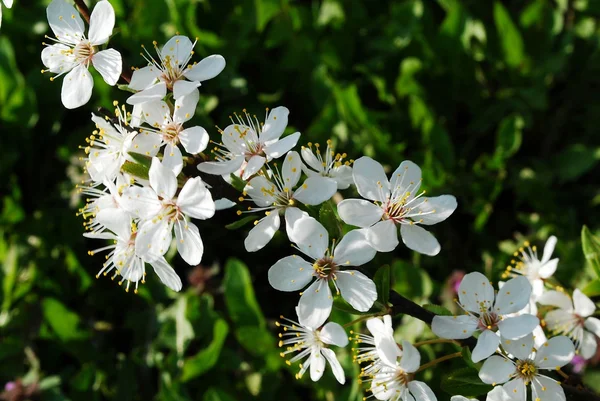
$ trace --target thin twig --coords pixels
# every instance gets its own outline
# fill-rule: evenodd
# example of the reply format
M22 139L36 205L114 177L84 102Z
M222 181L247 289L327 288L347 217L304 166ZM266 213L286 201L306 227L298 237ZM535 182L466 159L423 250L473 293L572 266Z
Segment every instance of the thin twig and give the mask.
M423 365L421 365L415 373L419 372L437 364L444 361L462 356L462 352L455 352L457 353L450 354L433 360Z
M414 343L413 346L418 347L424 345L430 344L447 343L452 343L460 346L461 344L455 340L445 339L434 339L430 340L427 340L419 342Z

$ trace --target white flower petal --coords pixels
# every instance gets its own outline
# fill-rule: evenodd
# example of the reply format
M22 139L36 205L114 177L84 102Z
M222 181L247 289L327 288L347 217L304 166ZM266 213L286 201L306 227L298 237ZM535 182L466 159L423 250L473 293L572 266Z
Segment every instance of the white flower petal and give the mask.
M145 67L134 70L132 74L131 80L128 86L131 89L140 91L145 89L151 86L157 80L161 73L159 69L153 65L150 65Z
M494 354L500 343L500 338L497 334L490 330L484 330L481 334L477 340L477 343L472 353L472 361L476 363L489 357Z
M294 233L296 222L303 218L308 218L309 216L307 213L295 207L288 207L285 211L285 216L286 232L290 241L296 243L297 239L295 238Z
M53 0L49 5L46 10L48 22L57 39L65 43L76 44L84 37L84 23L78 11L70 4L63 0Z
M324 168L322 164L318 159L313 152L312 147L308 147L302 146L301 151L302 158L307 165L314 170L318 172L323 172Z
M345 384L345 374L335 354L331 349L325 348L321 348L321 352L323 356L325 356L331 367L334 375L337 381L341 384Z
M552 276L556 270L559 260L560 259L556 258L548 261L543 264L540 268L538 273L541 278L546 279Z
M280 106L275 108L270 111L261 132L260 137L260 142L265 143L280 138L284 131L288 123L289 110L286 107ZM300 133L297 133L299 138Z
M295 187L299 180L302 172L300 157L296 151L291 151L287 153L287 154L283 163L282 168L281 175L285 186L284 193L286 188L291 191L293 187Z
M440 252L441 246L435 237L429 232L423 228L415 224L402 224L400 231L403 242L408 248L425 255L434 256Z
M549 305L556 306L562 309L569 310L573 310L573 304L571 300L568 295L563 292L555 291L547 291L536 301L543 305Z
M523 314L519 316L506 317L497 324L502 337L512 340L515 340L523 337L533 332L533 331L539 324L539 320L537 317L530 314Z
M419 351L411 343L407 341L402 341L402 354L399 365L405 372L413 373L419 368L421 359Z
M544 247L543 255L542 257L541 264L544 264L549 261L551 257L557 242L557 238L554 236L550 236L552 237L549 237Z
M118 82L122 69L122 63L121 54L117 51L113 49L106 49L95 54L92 58L92 63L94 67L101 75L107 84L113 86ZM99 4L108 1L104 0L97 4Z
M398 229L395 223L391 220L383 220L385 221L380 221L371 227L367 229L367 240L374 249L379 252L390 252L394 250L399 243L398 236Z
M95 217L95 220L116 234L122 240L128 241L131 235L131 219L125 210L114 208L103 209L98 212Z
M159 100L154 100L142 104L141 107L143 111L143 120L154 128L157 129L161 129L164 124L167 124L170 118L170 110L166 102Z
M410 193L409 200L416 196L421 183L421 169L414 162L407 160L401 163L391 176L390 181L390 191L398 196L403 197L407 192Z
M215 200L215 210L224 210L236 206L236 203L228 199L224 198L220 198L220 199Z
M337 182L339 190L347 189L352 183L353 185L352 167L346 165L342 165L338 167L334 167L330 172L330 176Z
M227 161L207 162L200 163L197 167L199 171L209 174L216 175L228 175L234 172L239 169L242 165L244 161L244 156L238 156L233 159Z
M202 82L211 79L215 77L222 72L225 67L226 63L224 58L220 55L210 55L188 69L184 72L184 76L190 80Z
M293 194L293 198L307 205L319 205L332 197L337 190L337 184L333 179L319 176L315 176L311 177L308 177L304 182Z
M369 262L375 257L376 252L369 244L366 237L366 230L362 229L357 229L349 232L341 239L333 251L333 259L336 264L343 266L360 266Z
M104 0L98 2L95 6L90 17L90 23L88 35L91 44L95 46L106 43L111 35L115 24L115 13L111 4L108 1Z
M276 262L268 271L268 281L273 288L278 290L288 292L301 290L312 281L313 277L312 273L313 273L312 265L300 257L294 255L283 258Z
M553 401L565 401L566 399L564 391L560 384L556 381L550 378L543 375L536 375L532 382L532 400Z
M534 315L527 313L525 313L518 316L506 317L497 324L502 337L511 340L516 340L526 336L534 332L539 326L539 319Z
M319 347L313 347L310 358L310 365L309 367L311 380L316 382L321 378L323 374L325 369L326 361L320 351Z
M311 217L302 218L297 221L293 229L293 236L298 247L303 253L315 260L322 258L325 254L329 240L327 230L315 219Z
M47 46L42 50L41 57L44 66L47 67L49 72L56 73L64 73L69 71L78 65L73 55L69 51L69 47L62 44L52 44L54 45Z
M355 270L347 270L345 271L340 271L336 273L337 277L336 283L341 292L341 296L355 309L361 312L365 312L370 309L377 298L377 292L375 284L372 280L363 274Z
M461 315L457 316L434 316L431 327L433 332L439 337L447 339L463 339L471 337L477 328L478 324L478 319L469 315Z
M158 220L157 221L151 220L146 221L139 226L135 241L136 254L144 259L148 262L152 262L161 257L168 251L172 240L172 226L166 219Z
M587 329L596 335L600 337L600 320L594 317L589 317L585 320L584 325L586 329Z
M210 218L215 214L215 205L210 192L199 176L187 180L177 198L176 202L181 211L190 217L203 220Z
M420 221L421 224L430 225L441 222L448 218L455 210L457 206L457 202L455 197L451 195L442 195L440 196L428 198L424 197L421 202L417 204L414 209L410 214L417 213L421 213L411 217L416 221ZM417 199L415 202L419 202Z
M319 331L319 339L326 344L335 345L341 347L345 347L348 343L348 336L343 327L338 324L334 322L329 322Z
M81 106L87 103L90 99L92 94L93 82L91 75L85 66L80 64L69 72L64 78L61 93L61 99L64 106L68 109L73 109ZM63 0L54 0L58 2Z
M406 391L406 387L398 383L396 379L397 371L396 369L385 369L376 373L371 382L371 391L377 400L389 400L396 395ZM407 398L402 399L402 401L414 401L413 397L408 394Z
M174 122L182 124L188 121L194 116L199 99L199 91L191 89L188 93L182 94L180 93L179 97L173 97L176 99L174 107L173 116L173 120ZM180 82L188 82L186 81L177 81ZM175 85L177 86L177 82Z
M395 370L397 369L397 361L399 357L403 354L395 340L392 332L392 335L379 336L379 337L375 339L376 351L382 363Z
M371 200L382 202L386 202L387 198L390 193L390 185L381 164L370 158L365 156L364 156L355 161L353 168L353 176L355 184L360 195L364 198Z
M184 80L177 80L173 86L173 98L177 100L188 95L195 96L191 94L195 93L194 92L198 93L199 98L199 94L197 89L200 85L200 82L196 81L191 82Z
M461 395L456 395L451 397L450 401L479 401L475 399L472 399L465 397Z
M371 226L380 220L383 214L383 209L380 207L369 201L361 199L346 199L337 204L337 209L340 217L345 223L363 228Z
M187 263L192 266L198 265L201 261L204 249L203 243L198 229L196 225L190 222L190 223L183 221L178 221L175 225L175 233L178 252Z
M182 65L188 58L193 49L193 45L189 38L185 36L180 35L176 35L171 38L163 47L161 50L161 57L163 60L167 57L169 57L171 63L178 65Z
M230 124L221 132L221 139L224 145L231 153L235 154L244 155L247 149L247 143L256 143L258 140L256 133L248 126L236 124Z
M597 348L597 340L595 335L587 331L583 331L582 339L580 346L580 352L581 356L585 359L590 359L595 356Z
M162 139L159 135L153 132L143 131L136 135L133 140L131 146L131 151L137 153L152 157L154 157L158 152Z
M534 339L532 334L530 334L517 340L511 340L501 337L501 343L504 350L518 359L523 360L529 359L534 345Z
M259 221L250 231L244 242L245 248L247 252L255 252L265 247L271 240L280 227L280 218L276 210L259 220Z
M510 360L497 355L493 355L484 362L479 372L479 376L482 381L487 384L501 384L506 382L510 379L512 374L515 373L516 367Z
M162 165L173 173L175 177L179 175L183 168L183 159L182 154L179 148L175 145L169 143L164 149L163 154Z
M503 385L503 388L506 393L510 395L512 401L527 401L527 395L526 386L523 379L514 379Z
M327 319L331 312L333 301L332 295L327 280L315 280L302 294L300 298L297 310L299 321L301 325L315 329L321 326Z
M158 158L154 157L152 160L151 166L149 170L149 179L150 185L159 197L169 200L173 198L177 190L177 181L176 177L170 169L162 164Z
M250 158L244 170L242 177L243 180L248 180L252 176L258 172L264 165L266 160L263 156L255 155Z
M277 189L274 183L270 182L265 176L260 175L251 179L246 186L244 190L250 197L259 207L263 207L272 206L275 201L275 194L277 194Z
M437 399L431 388L425 383L417 380L413 380L408 383L408 387L410 392L413 396L416 401L437 401Z
M276 141L266 146L263 150L267 156L267 160L271 161L270 160L278 158L282 156L292 149L296 145L300 135L299 131L283 138Z
M557 336L550 339L541 346L536 354L534 362L537 367L543 369L549 369L553 370L558 367L562 367L571 362L575 354L575 348L572 341L567 336Z
M502 386L496 386L487 394L486 401L512 401L510 395L506 393Z
M552 330L565 331L569 332L578 325L578 319L573 312L568 312L562 309L557 309L551 311L547 313L544 319L547 325L548 329Z
M181 143L187 153L192 154L197 154L205 150L208 145L210 138L208 132L203 128L199 126L188 128L179 133L179 138Z
M467 310L471 312L477 313L481 312L480 308L482 303L488 308L492 307L494 300L494 289L487 278L482 274L478 272L473 272L464 276L459 287L458 293L460 304Z
M166 95L167 90L165 82L159 82L129 97L125 102L131 105L135 105L144 103L152 101L162 100Z
M586 317L591 316L595 312L596 308L594 302L580 291L580 290L576 288L573 293L573 301L575 313L582 317Z
M151 188L145 187L132 186L126 189L120 199L121 206L131 214L144 220L153 218L158 215L162 207L162 206L155 192Z
M155 272L166 286L175 291L180 291L182 287L182 283L179 277L173 269L164 258L165 257L161 257L156 260L150 263L152 266Z

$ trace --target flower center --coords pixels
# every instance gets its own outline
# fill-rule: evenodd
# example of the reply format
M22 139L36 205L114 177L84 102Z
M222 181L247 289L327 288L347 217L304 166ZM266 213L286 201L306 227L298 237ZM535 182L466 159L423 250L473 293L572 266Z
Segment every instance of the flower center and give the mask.
M527 383L531 382L537 372L537 368L534 363L530 360L525 360L523 361L518 361L517 366L516 373L517 371L517 376L524 380Z
M484 312L480 317L479 323L479 327L482 331L485 330L496 330L497 326L500 321L500 320L499 316L495 313L491 312Z
M96 51L89 41L85 40L78 43L73 50L73 54L75 58L78 63L88 65L91 61L92 57Z
M313 264L313 268L317 276L324 279L329 279L333 277L338 269L337 265L336 265L331 257L325 257L318 260Z
M163 63L164 68L162 73L159 79L163 81L167 85L168 90L173 90L174 83L181 79L182 71L178 65L174 63L171 56L166 56Z
M166 125L162 131L164 141L174 144L176 144L180 141L178 135L182 132L183 128L182 124L174 122L171 122Z

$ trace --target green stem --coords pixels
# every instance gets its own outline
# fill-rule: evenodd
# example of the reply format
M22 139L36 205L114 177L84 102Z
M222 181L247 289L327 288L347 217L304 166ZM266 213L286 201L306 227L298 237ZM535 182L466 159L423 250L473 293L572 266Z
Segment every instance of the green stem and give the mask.
M444 361L462 356L462 352L458 352L456 353L450 354L436 359L429 362L419 367L419 368L415 373L419 372L437 364Z

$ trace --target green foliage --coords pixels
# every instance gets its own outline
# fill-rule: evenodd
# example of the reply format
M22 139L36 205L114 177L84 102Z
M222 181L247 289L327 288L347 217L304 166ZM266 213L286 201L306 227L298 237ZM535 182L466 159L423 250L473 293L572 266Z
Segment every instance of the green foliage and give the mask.
M465 368L457 369L448 374L442 381L441 386L443 390L452 395L462 395L468 397L474 397L486 394L492 389L492 386L484 384L478 376L478 371L470 366Z

